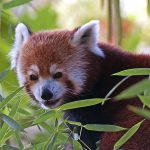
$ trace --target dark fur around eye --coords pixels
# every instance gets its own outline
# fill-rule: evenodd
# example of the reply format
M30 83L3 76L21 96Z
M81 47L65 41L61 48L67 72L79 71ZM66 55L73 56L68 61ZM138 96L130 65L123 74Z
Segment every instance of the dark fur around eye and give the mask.
M30 80L34 81L37 80L38 80L38 76L37 76L33 74L31 75L30 76Z
M56 79L60 78L64 75L63 74L62 72L58 72L54 74L53 78Z

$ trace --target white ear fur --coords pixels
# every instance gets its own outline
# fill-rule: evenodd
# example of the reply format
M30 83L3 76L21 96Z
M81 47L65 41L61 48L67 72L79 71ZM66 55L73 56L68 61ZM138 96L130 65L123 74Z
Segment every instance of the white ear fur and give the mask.
M98 20L95 20L91 21L82 26L75 32L71 41L71 42L74 46L85 45L89 48L89 50L95 54L100 56L103 57L104 57L104 54L102 50L98 47L99 35L99 22Z
M17 63L17 59L19 52L20 49L24 43L25 42L27 41L30 35L28 28L22 23L19 23L16 28L15 31L15 36L14 45L9 54L11 61L11 69L15 68Z

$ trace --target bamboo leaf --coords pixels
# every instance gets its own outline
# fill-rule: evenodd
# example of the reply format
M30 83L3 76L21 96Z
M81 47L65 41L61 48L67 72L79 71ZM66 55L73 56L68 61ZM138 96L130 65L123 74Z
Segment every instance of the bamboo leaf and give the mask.
M122 76L127 76L140 75L149 75L150 73L150 68L136 68L134 69L129 69L118 72L113 74L113 75Z
M22 107L18 108L18 111L20 114L28 116L32 114L27 110L24 108L20 108Z
M8 124L4 123L1 128L0 131L0 145L8 139L7 135L9 131L9 127ZM13 118L15 115L18 109L20 101L20 98L12 108L9 114L9 116Z
M4 114L2 114L2 120L7 124L13 129L19 131L23 131L20 125L14 120L8 116Z
M22 143L21 136L20 138L20 133L17 131L15 131L15 134L16 140L20 149L20 150L24 149L24 147Z
M0 129L0 145L3 145L5 143L5 139L4 138L8 130L9 127L5 122Z
M68 103L65 104L58 108L61 110L66 110L78 108L90 106L102 103L108 99L104 99L96 98L94 99L89 99L76 101Z
M47 142L42 142L40 143L34 144L34 145L30 147L25 149L26 150L42 150L46 143Z
M148 89L150 89L150 80L149 79L145 79L131 86L123 91L118 95L117 94L116 99L121 100L119 99L124 99L133 97L138 95Z
M105 97L105 99L109 98L112 93L124 82L130 77L128 76L124 78L111 89Z
M0 95L0 103L3 99L3 98L1 94Z
M58 133L54 133L53 135L48 141L45 146L45 150L50 150L54 148L54 144L58 135Z
M73 140L73 150L83 150L82 146L77 140Z
M9 114L10 117L14 117L18 110L21 99L18 99L18 100L14 105L11 110Z
M53 126L48 125L44 122L43 122L39 124L41 125L40 126L48 132L51 133L55 130L51 127Z
M128 109L139 115L144 117L148 119L150 119L150 110L149 110L145 108L145 109L133 106L128 106Z
M10 70L8 69L7 69L1 73L0 74L0 82L7 76Z
M125 130L127 129L119 126L114 125L100 124L87 124L83 126L85 129L94 131L98 131L111 132L116 132L124 130Z
M140 95L138 96L144 105L150 108L150 96L144 96Z
M2 148L2 150L20 150L16 147L15 147L8 145L4 145Z
M72 121L66 120L65 119L66 122L72 125L81 126L83 125L79 122Z
M17 93L18 93L24 88L22 87L20 88L19 88L15 91L9 95L5 98L4 98L2 102L0 102L0 109L1 109L7 105L11 100L11 99L15 97Z
M40 115L39 117L34 120L33 124L37 124L41 123L54 116L55 115L55 111L53 110L51 110L47 112Z
M12 0L12 1L4 3L3 6L4 9L7 9L12 8L17 6L22 5L26 3L33 1L31 0Z
M136 124L127 131L115 144L114 146L114 150L117 150L118 149L132 137L137 131L141 125L144 120Z

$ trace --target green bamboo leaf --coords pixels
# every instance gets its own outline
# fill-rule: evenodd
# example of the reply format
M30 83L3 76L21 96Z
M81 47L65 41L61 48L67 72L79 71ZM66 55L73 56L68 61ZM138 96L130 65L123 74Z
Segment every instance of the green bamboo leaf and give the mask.
M3 98L1 94L0 95L0 102L2 102Z
M9 126L5 123L4 123L1 128L0 131L0 145L6 141L9 137L7 135L11 132L9 130ZM9 114L9 116L13 118L15 115L18 109L20 101L20 98L12 108Z
M0 102L0 109L1 109L7 105L10 101L10 100L16 96L16 94L20 92L23 88L22 86L21 88L19 88L15 91L9 95L5 98L4 98L2 102Z
M23 131L20 125L14 120L8 116L4 114L2 114L2 120L7 124L13 129L19 131Z
M4 144L6 140L5 138L4 138L9 128L9 127L5 122L0 129L0 146Z
M10 139L14 134L14 131L9 128L9 129L6 134L5 133L4 139L2 143L5 143L2 145L6 144L6 141Z
M87 124L83 126L85 129L94 131L98 131L111 132L116 132L124 130L125 130L127 129L119 126L114 125L100 124Z
M27 110L24 108L20 108L22 107L18 108L18 111L20 114L28 116L32 114Z
M4 145L2 148L2 150L20 150L16 147L15 147L8 145Z
M150 73L150 68L136 68L134 69L129 69L118 72L113 74L113 75L122 76L127 76L140 75L149 75Z
M25 149L26 150L42 150L46 143L47 142L40 142L42 143L34 144L34 145L30 147Z
M40 115L39 117L34 120L33 124L37 124L41 123L54 116L55 115L55 111L53 110L51 110L47 112Z
M150 110L149 110L145 108L145 109L133 106L128 106L128 109L139 115L144 117L148 119L150 119Z
M148 89L150 89L150 80L149 79L145 79L131 86L123 91L118 95L117 94L116 99L121 100L119 99L124 99L133 97L138 95Z
M18 110L21 99L18 99L17 101L12 108L9 114L10 117L14 117Z
M7 76L10 71L11 70L7 69L1 73L0 74L0 82Z
M128 76L124 78L113 87L108 93L105 97L105 99L109 98L112 93L124 82L130 77Z
M66 120L65 119L66 122L72 125L81 126L83 125L79 122L72 121Z
M47 142L45 146L45 150L50 150L54 148L54 144L56 140L57 136L58 138L58 133L56 131L52 136Z
M82 146L77 140L73 140L73 150L83 150Z
M115 144L114 146L114 150L117 150L118 149L132 137L137 131L141 125L144 120L142 120L142 121L136 124L127 131Z
M21 150L25 149L24 148L20 135L21 134L17 131L15 131L15 134L16 140L20 149Z
M22 5L26 3L33 1L31 0L12 0L12 1L4 3L3 6L4 9L7 9L12 8L17 6Z
M44 130L50 133L52 133L54 131L54 127L53 129L52 126L49 125L44 122L40 123L40 126L44 129L46 129Z
M150 108L150 96L144 96L140 95L137 97L139 97L143 104L149 108Z
M102 103L108 99L94 98L96 99L89 99L76 101L68 103L65 104L58 108L61 110L66 110L73 109L77 108L90 106Z

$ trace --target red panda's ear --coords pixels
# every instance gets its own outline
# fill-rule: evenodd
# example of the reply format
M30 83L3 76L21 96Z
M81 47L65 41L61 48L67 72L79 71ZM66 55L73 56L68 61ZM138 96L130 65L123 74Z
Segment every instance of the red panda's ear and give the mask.
M98 20L94 20L89 22L77 29L73 35L72 39L71 40L71 44L75 46L83 46L88 47L89 50L95 54L100 56L104 57L104 54L102 50L98 47L99 35L99 22Z
M17 59L18 57L19 51L24 43L27 41L30 36L30 32L26 26L27 25L22 24L24 23L20 23L16 26L15 33L14 45L9 54L9 56L11 60L11 69L15 68L17 63Z

